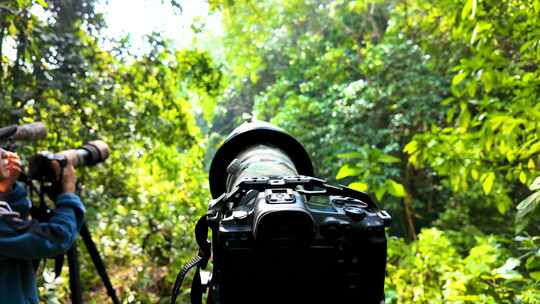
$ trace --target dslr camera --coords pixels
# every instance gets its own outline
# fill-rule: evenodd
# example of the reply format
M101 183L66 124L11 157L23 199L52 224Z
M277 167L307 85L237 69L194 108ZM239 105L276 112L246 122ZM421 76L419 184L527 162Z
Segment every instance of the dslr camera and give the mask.
M312 163L307 152L297 140L282 130L268 123L259 121L244 123L230 134L216 153L211 163L209 179L212 196L208 211L197 224L195 230L196 238L200 247L199 255L180 271L173 292L173 304L179 291L181 282L190 268L197 267L191 291L191 303L201 303L205 291L209 303L384 303L384 287L387 247L385 228L391 224L391 216L385 211L380 209L367 194L339 185L330 185L324 179L315 178ZM212 272L202 272L211 258L212 255ZM207 240L208 230L212 231L211 243Z

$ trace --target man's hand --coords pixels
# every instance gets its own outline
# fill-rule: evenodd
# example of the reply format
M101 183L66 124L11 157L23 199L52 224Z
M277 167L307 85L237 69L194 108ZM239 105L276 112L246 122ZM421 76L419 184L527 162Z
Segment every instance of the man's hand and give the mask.
M62 180L62 193L75 193L76 189L76 181L75 170L70 160L68 160L67 164L62 171L59 164L57 161L53 161L51 165L57 177L57 180ZM62 172L62 178L59 177Z
M10 192L13 186L17 180L22 170L21 167L21 162L19 157L17 154L7 151L0 151L0 165L6 174L6 177L0 181L0 193L5 193Z

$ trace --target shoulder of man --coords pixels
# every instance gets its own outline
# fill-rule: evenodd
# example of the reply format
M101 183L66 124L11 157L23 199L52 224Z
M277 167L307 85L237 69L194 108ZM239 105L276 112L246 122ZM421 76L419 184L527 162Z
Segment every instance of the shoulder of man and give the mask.
M11 209L11 207L8 203L4 201L0 201L0 217L2 218L6 218L15 216L19 216L19 214Z
M18 212L12 211L10 206L8 203L0 201L0 238L5 237L11 237L25 233L30 233L44 238L50 241L61 242L64 236L61 231L58 231L48 226L42 226L38 221L34 220L23 219Z
M22 230L25 230L29 228L29 223L21 217L19 213L12 210L10 204L4 201L0 201L0 237L5 236L11 236L18 233Z

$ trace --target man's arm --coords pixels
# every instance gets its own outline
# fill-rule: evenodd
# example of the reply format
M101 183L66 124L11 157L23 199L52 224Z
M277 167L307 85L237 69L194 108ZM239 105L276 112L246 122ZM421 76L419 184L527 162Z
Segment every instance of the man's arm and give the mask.
M64 193L59 196L56 203L57 207L51 219L46 223L40 223L34 220L25 220L21 218L15 213L6 213L0 214L0 254L6 257L18 259L37 259L56 256L65 252L71 248L82 225L84 218L84 207L78 196L72 193ZM17 200L26 199L26 190L18 183L10 197L10 202L14 202Z

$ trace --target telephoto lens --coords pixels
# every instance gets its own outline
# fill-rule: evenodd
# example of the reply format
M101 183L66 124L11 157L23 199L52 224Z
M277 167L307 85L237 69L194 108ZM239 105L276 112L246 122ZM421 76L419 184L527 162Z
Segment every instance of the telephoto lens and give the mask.
M109 156L109 147L103 140L93 140L76 149L66 150L58 153L42 152L35 155L29 160L29 178L37 180L43 179L53 181L55 178L51 166L51 161L58 161L62 167L69 162L75 167L93 166L105 161Z
M45 126L42 122L36 122L32 123L23 125L12 125L5 127L0 128L0 143L4 144L5 143L7 144L5 148L9 150L13 149L12 141L30 141L45 138L47 134L47 130ZM9 174L7 167L8 162L5 158L6 151L0 148L0 180L7 178Z
M17 125L13 125L6 127L0 128L0 140L13 140L17 141L36 140L46 138L47 132L45 125L41 122L32 123L18 126Z
M35 122L37 123L32 123L24 125L19 126L18 125L17 130L13 136L15 140L34 140L46 138L47 132L45 125L41 122Z
M74 167L89 166L93 166L97 164L105 161L109 156L109 147L104 141L100 140L93 140L76 149L67 150L57 154L65 156L65 158L69 160Z

